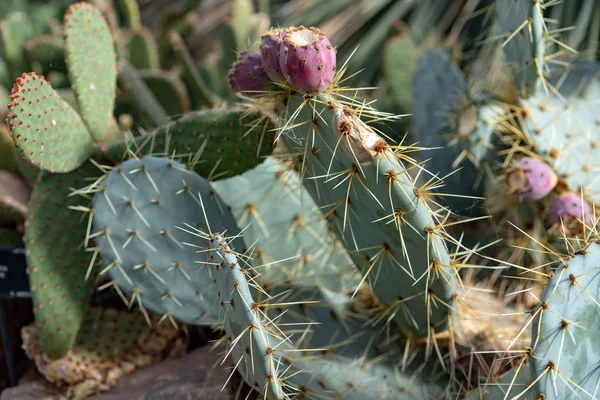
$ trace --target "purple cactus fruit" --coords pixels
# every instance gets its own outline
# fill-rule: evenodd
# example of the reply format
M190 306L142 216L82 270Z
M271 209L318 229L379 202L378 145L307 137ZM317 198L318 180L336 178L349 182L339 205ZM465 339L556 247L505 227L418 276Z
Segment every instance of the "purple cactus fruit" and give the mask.
M553 201L550 207L549 214L549 219L552 224L556 226L564 226L564 233L571 236L582 232L583 227L580 221L582 221L586 224L590 224L592 221L592 211L589 203L582 199L580 195L573 193L565 193Z
M238 59L233 65L228 74L228 78L230 85L234 91L246 94L247 95L251 95L253 91L261 91L265 90L266 82L266 75L263 67L261 55L249 51L245 51L240 54Z
M541 160L531 157L526 157L521 159L513 165L507 173L507 184L512 193L516 194L525 200L530 201L537 201L547 196L554 188L558 181L557 175L549 165Z
M281 70L279 59L279 48L283 38L287 33L281 29L272 29L261 37L260 52L265 72L272 81L276 83L281 83L285 82L285 78Z
M328 86L334 78L336 67L336 52L329 40L318 28L309 28L301 27L287 29L279 49L280 57L279 59L281 70L287 81L294 89L300 92L314 92Z

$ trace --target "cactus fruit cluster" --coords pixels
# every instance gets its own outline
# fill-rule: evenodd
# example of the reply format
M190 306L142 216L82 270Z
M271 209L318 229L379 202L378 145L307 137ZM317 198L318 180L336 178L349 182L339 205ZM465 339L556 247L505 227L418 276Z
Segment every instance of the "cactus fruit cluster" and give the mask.
M493 5L487 43L510 95L477 74L478 65L464 71L443 48L432 48L414 58L411 103L415 144L390 130L405 118L375 108L357 86L346 86L351 60L339 61L333 39L314 26L256 30L249 22L259 16L248 1L236 1L224 35L236 44L237 60L230 59L228 76L206 84L214 69L197 70L179 34L171 32L168 39L198 102L211 107L170 118L165 102L151 94L167 87L145 73L160 67L133 2L125 2L128 43L118 43L120 29L105 9L84 2L71 5L65 13L65 75L75 95L68 101L47 77L30 71L16 78L5 118L12 144L24 162L38 172L30 199L0 191L2 207L18 223L24 221L28 271L37 322L23 331L27 353L50 381L70 385L74 398L110 388L118 376L178 349L180 327L207 326L223 332L224 358L252 389L268 400L296 398L393 399L555 399L593 397L598 383L594 330L598 311L596 272L600 255L597 206L598 96L600 67L593 61L557 54L558 66L550 64L553 39L545 14L552 5L544 1L496 0ZM119 118L119 96L130 96L155 127L148 132L129 130L134 122ZM95 291L112 291L131 311L93 307L89 299ZM480 224L487 206L507 244L486 238ZM392 16L404 15L409 6L399 1L384 9ZM226 104L226 82L237 95L236 104ZM527 249L520 259L509 251ZM230 47L221 60L232 56Z

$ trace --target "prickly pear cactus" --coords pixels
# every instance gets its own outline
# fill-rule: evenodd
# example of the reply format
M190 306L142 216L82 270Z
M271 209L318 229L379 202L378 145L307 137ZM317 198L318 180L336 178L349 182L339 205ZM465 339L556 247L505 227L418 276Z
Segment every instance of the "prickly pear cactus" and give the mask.
M599 357L596 353L598 347L597 336L589 333L600 316L600 308L597 300L600 296L597 270L600 266L600 245L598 232L591 232L589 243L576 252L562 259L560 265L548 279L539 303L532 313L532 332L531 353L529 359L533 381L532 386L536 398L555 399L564 399L590 397L596 392L600 377L597 365Z
M96 273L96 261L91 253L85 252L83 247L86 236L86 229L89 219L82 219L82 214L71 209L88 208L89 199L72 195L72 190L85 185L87 179L102 176L101 172L91 161L76 170L65 174L55 174L43 171L40 175L32 193L26 222L24 239L26 251L29 277L36 321L40 324L39 329L40 344L43 351L51 358L62 358L74 343L88 301L94 289Z
M538 81L542 76L545 65L544 59L547 30L544 19L543 10L543 0L495 0L495 17L499 35L502 35L503 41L501 45L504 51L506 62L510 67L517 88L523 96L528 96L535 92Z
M443 329L451 318L455 276L444 240L443 227L435 220L429 201L427 187L417 188L401 159L409 164L413 160L403 153L403 147L391 145L362 119L386 120L389 116L346 99L343 88L338 86L343 72L342 68L329 85L315 92L293 94L277 92L265 95L262 104L278 113L281 127L278 132L297 165L303 184L320 207L346 249L357 255L364 279L370 283L379 299L388 307L381 312L389 314L396 324L410 335L427 336L437 329ZM315 50L321 48L324 39L321 32L305 34L303 30L290 29L284 31L280 49L303 39L302 46ZM326 60L316 57L308 65L308 56L306 68L296 75L296 80L306 79L311 92L317 89L311 83L321 75L320 64ZM287 89L303 90L307 88L304 83L287 79L293 86Z
M265 317L260 309L260 305L253 301L250 285L246 278L247 272L239 262L235 252L229 245L228 239L217 232L208 236L210 244L207 260L207 266L213 269L217 290L220 302L220 312L224 318L224 328L229 340L229 353L234 361L236 367L244 379L252 385L267 399L279 399L284 398L284 388L282 380L281 358L278 347L287 345L273 334L276 330L276 326Z
M97 7L85 2L80 2L71 5L65 14L64 20L66 49L66 60L68 67L70 80L73 84L82 118L95 141L103 146L107 146L121 138L113 116L114 102L116 91L116 54L111 32L106 21Z
M121 160L131 151L139 155L159 155L174 158L207 179L217 180L236 175L251 169L262 162L264 157L270 155L274 149L273 143L275 122L269 115L242 105L235 105L188 113L177 119L156 128L151 135L137 137L132 140L123 141L111 147L107 153L112 159Z
M332 234L325 218L309 194L302 186L298 175L292 168L291 164L278 161L273 157L269 157L257 167L238 176L214 182L213 186L224 202L221 206L230 208L242 232L246 244L254 246L246 250L252 255L251 263L260 269L260 278L261 286L270 286L292 282L299 286L326 288L333 291L347 292L354 289L359 281L351 259L339 241ZM239 196L239 188L244 186L249 187L244 196ZM217 202L216 197L210 200Z
M307 298L302 301L276 303L275 296L271 302L256 303L253 299L254 290L247 271L239 262L235 251L228 246L227 239L216 233L211 238L211 261L216 264L215 275L225 319L224 327L228 337L228 351L242 377L267 399L280 399L299 393L305 396L319 398L332 395L338 398L360 399L369 398L385 398L406 399L428 395L428 386L401 374L389 365L363 363L361 358L316 357L308 355L330 349L327 345L321 348L295 348L292 344L292 336L285 333L287 322L267 317L263 308L278 306L309 305L314 302ZM310 323L295 321L295 326L310 325ZM328 338L319 338L322 345ZM338 328L345 325L334 323ZM287 309L294 315L293 309Z
M168 158L144 157L130 159L112 169L97 186L93 204L93 229L89 237L93 238L102 258L104 269L102 273L108 272L113 283L130 296L132 303L137 303L144 313L148 309L163 316L190 324L209 325L217 322L218 314L214 304L217 294L213 283L212 268L196 263L196 249L184 245L189 235L183 232L192 229L227 231L231 236L240 233L230 212L217 206L221 201L208 182L182 164Z
M22 156L37 167L52 172L69 172L82 165L94 150L94 141L79 114L66 102L59 95L44 78L33 73L28 73L18 78L12 90L6 120L16 146Z
M454 196L441 198L442 204L447 203L454 212L463 213L470 209L477 201L476 197L481 195L482 189L478 182L479 171L474 163L462 161L466 159L477 160L471 154L479 149L472 145L480 143L482 150L487 148L490 130L485 122L480 120L480 112L473 104L469 104L467 81L462 73L450 60L448 55L442 49L434 48L423 53L419 60L413 82L413 115L411 119L411 130L424 150L416 155L423 160L431 159L427 164L427 169L440 178L444 178L445 186ZM452 133L457 130L461 133L456 141L440 152L438 147L445 146L452 141ZM482 161L485 157L485 153L477 158ZM460 171L454 172L460 166Z
M564 67L555 69L548 83L558 90L547 94L540 88L532 97L522 100L521 106L526 116L523 128L523 139L531 150L548 159L558 174L571 191L578 193L583 188L586 197L593 203L600 203L600 190L598 184L597 171L599 167L600 129L596 104L600 99L600 64L595 62L575 61Z

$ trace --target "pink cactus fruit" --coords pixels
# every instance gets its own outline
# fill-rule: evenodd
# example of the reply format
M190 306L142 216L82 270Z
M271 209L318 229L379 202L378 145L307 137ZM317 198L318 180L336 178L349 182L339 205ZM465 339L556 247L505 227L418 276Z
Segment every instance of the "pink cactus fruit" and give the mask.
M590 224L592 221L592 211L590 205L580 195L573 193L564 193L553 201L550 207L549 214L549 219L552 224L556 226L564 226L564 232L568 235L575 235L582 232L583 227L580 221L582 221L586 224Z
M228 74L228 78L230 85L234 91L246 94L251 96L253 91L261 91L265 90L266 82L266 75L263 67L261 55L250 51L245 51L240 54L238 59L231 68Z
M551 166L541 160L531 157L524 157L517 161L509 170L507 174L507 184L511 192L528 201L537 201L547 196L554 188L558 181L557 176Z
M328 86L334 78L336 67L336 52L329 40L318 28L309 28L301 27L287 29L279 48L280 57L279 59L281 70L288 83L296 90L300 92L314 92Z
M274 29L269 31L261 37L260 52L264 68L264 70L269 78L276 83L281 83L285 82L285 78L281 70L279 59L280 56L279 51L280 44L282 43L282 39L287 33L281 29Z

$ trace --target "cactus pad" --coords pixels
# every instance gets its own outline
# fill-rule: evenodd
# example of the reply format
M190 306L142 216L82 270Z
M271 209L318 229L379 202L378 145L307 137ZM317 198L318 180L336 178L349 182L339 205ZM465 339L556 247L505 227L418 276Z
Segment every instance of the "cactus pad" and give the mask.
M287 109L282 111L282 138L291 153L300 155L298 165L305 186L313 198L323 209L340 240L361 266L364 279L368 281L379 299L388 307L384 312L389 313L400 328L417 336L426 336L434 329L441 329L450 320L452 299L455 286L455 276L442 235L437 232L440 227L429 210L427 192L418 188L399 159L403 157L358 116L360 112L349 105L337 102L328 94L323 93L309 100L295 94L287 100ZM431 307L438 300L446 306ZM286 126L296 126L293 130L285 131Z
M174 74L162 71L143 70L138 73L148 88L154 95L161 104L167 113L172 116L178 116L190 112L190 99L185 84Z
M593 242L571 257L565 259L547 282L539 304L532 313L534 318L532 345L533 351L530 360L536 398L544 398L548 400L592 397L596 393L600 378L598 346L598 335L592 334L600 320L600 307L598 303L600 284L598 270L600 266L600 244Z
M210 267L196 262L199 258L195 248L184 246L190 235L181 230L201 229L206 231L227 229L231 235L240 233L230 212L209 201L209 196L217 196L208 182L182 164L166 158L145 157L126 161L109 172L101 183L93 201L95 211L93 229L97 234L95 241L99 247L105 269L119 288L131 296L131 302L160 314L191 324L209 325L217 322L216 292Z
M424 53L419 60L413 83L413 116L411 120L411 127L419 146L426 150L415 154L420 160L428 160L427 169L441 178L444 177L444 188L456 195L477 196L481 194L480 188L475 188L478 174L477 168L473 162L459 162L464 159L463 154L471 152L470 144L479 142L480 112L474 104L468 104L468 90L466 78L457 66L451 63L449 56L442 49L434 48ZM448 197L441 200L448 202L453 211L459 213L473 206L474 198ZM448 146L456 132L465 132L453 146ZM469 129L460 129L465 125L464 121L468 121ZM451 173L456 170L458 163L462 170L457 173ZM488 148L485 143L482 148Z
M70 79L77 96L81 116L96 142L108 145L119 138L118 128L113 118L113 114L116 90L116 55L112 35L108 25L98 8L86 2L80 2L71 5L64 16L66 52L66 59Z
M174 121L157 128L150 137L137 137L138 154L160 154L166 156L174 155L178 161L185 164L207 179L215 180L238 174L253 168L263 161L264 157L272 153L274 145L273 121L261 112L254 111L242 106L230 106L220 108L189 113ZM119 144L110 149L109 154L117 158L125 154L128 144Z
M355 288L358 282L353 263L346 251L330 230L326 220L306 190L302 187L298 174L286 165L270 157L257 167L238 176L212 183L216 190L230 208L243 231L243 236L247 244L253 244L251 264L261 269L260 282L263 287L294 282L296 287L303 286L325 288L334 291L346 292ZM240 188L245 186L252 189L246 191L244 196L239 195Z
M136 69L159 69L160 67L159 52L151 31L144 27L132 32L131 31L127 46L129 63Z
M28 270L36 320L40 325L40 337L42 350L51 358L59 358L64 356L73 343L95 282L95 272L92 254L83 250L88 221L70 207L89 207L90 200L84 197L71 195L73 188L83 187L87 179L103 175L92 163L88 162L75 171L63 174L53 174L45 171L41 172L32 194L25 229L25 240Z
M12 90L6 119L16 146L25 158L31 163L42 169L52 172L68 172L78 167L94 152L94 143L83 121L74 109L64 101L44 78L33 73L28 73L18 78Z
M229 339L231 357L244 380L262 394L265 399L272 400L284 399L284 394L282 384L280 380L280 357L277 353L277 346L283 344L276 334L276 327L264 317L259 308L253 299L246 271L240 264L225 238L219 234L213 234L210 240L210 259L214 273L220 303L221 313L225 318L224 323L225 330Z
M507 64L512 71L513 77L519 93L528 97L536 91L538 79L543 75L544 67L545 36L547 32L544 21L542 1L518 0L496 0L495 5L495 15L498 28L504 42L502 43Z

